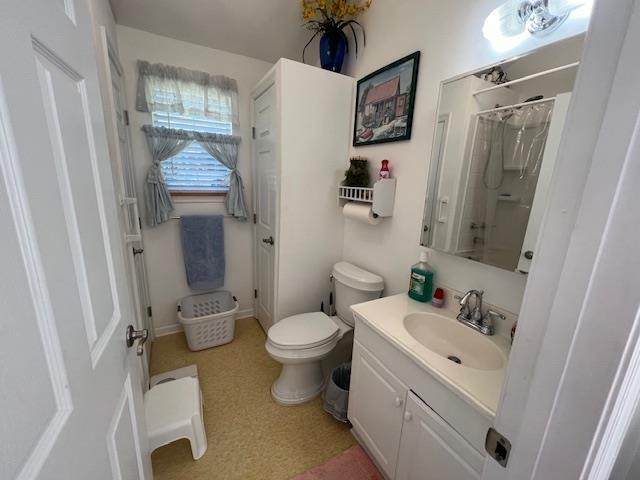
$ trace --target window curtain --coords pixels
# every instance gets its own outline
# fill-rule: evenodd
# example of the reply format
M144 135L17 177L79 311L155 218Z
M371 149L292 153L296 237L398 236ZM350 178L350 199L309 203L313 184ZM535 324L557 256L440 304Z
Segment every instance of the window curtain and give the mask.
M229 190L226 196L225 203L227 213L239 220L246 221L248 216L248 211L245 199L243 181L237 170L238 158L238 148L240 141L240 137L206 133L193 132L195 140L199 142L205 150L221 163L230 169L230 181Z
M136 98L136 110L149 113L157 111L194 116L205 116L217 121L231 124L235 133L239 125L238 112L238 93L237 82L233 79L219 75L211 75L207 73L161 64L151 64L145 61L139 60L138 65L139 75Z
M237 170L238 158L238 147L241 141L239 137L219 134L195 132L145 125L143 128L152 158L152 164L147 175L145 186L145 197L147 209L147 222L149 226L155 226L168 221L174 208L161 168L161 162L179 153L193 141L197 141L211 155L230 170L230 183L225 202L225 206L228 214L241 221L246 221L248 217L248 209L246 203L242 178Z
M166 222L174 208L172 200L164 179L161 167L161 162L179 153L193 141L188 132L160 127L145 125L143 129L152 158L152 163L149 169L145 185L145 200L148 226L154 226Z

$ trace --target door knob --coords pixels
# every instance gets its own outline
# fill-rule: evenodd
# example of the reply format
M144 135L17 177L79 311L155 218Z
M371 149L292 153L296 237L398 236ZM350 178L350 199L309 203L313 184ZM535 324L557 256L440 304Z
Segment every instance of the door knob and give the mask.
M139 357L143 355L143 349L144 345L148 338L148 329L135 330L133 326L129 325L126 330L126 343L129 348L133 346L136 340L139 340L136 349L136 353Z
M394 402L394 406L398 408L402 406L403 402L403 399L399 397L395 397Z
M263 243L268 244L273 246L274 244L274 240L272 236L271 236L267 238L263 238L262 241Z
M137 255L141 254L145 251L144 250L143 248L138 248L132 247L133 254L134 256Z
M404 412L404 420L408 422L411 421L413 416L411 412L407 410L407 411Z
M524 257L529 260L531 260L533 258L534 252L530 250L524 252Z

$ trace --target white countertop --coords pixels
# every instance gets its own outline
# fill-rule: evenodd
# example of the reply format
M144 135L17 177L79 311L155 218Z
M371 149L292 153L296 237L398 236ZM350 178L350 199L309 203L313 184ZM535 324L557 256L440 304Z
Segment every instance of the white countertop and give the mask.
M358 318L387 340L430 374L485 416L493 419L495 416L504 380L510 347L510 343L506 338L497 335L485 337L493 342L505 356L504 366L497 370L480 370L457 364L433 352L414 339L404 326L404 317L410 313L427 312L449 317L457 323L453 311L445 308L435 308L429 303L423 303L413 300L403 293L352 306L351 308Z

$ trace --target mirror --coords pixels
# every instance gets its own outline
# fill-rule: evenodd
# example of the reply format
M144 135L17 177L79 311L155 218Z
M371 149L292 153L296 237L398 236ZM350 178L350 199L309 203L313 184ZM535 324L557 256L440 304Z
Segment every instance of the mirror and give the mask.
M528 273L535 246L554 168L560 139L583 45L583 35L549 45L525 55L447 80L441 84L423 221L421 244L433 249L512 271Z

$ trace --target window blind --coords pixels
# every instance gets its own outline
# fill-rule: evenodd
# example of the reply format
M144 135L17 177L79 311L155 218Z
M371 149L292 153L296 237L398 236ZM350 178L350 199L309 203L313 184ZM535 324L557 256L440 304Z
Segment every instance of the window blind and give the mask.
M162 170L169 191L190 192L228 192L230 170L209 154L199 143L194 141L176 156L162 162ZM232 135L232 124L218 121L202 116L192 116L163 112L152 112L153 125L185 130Z

